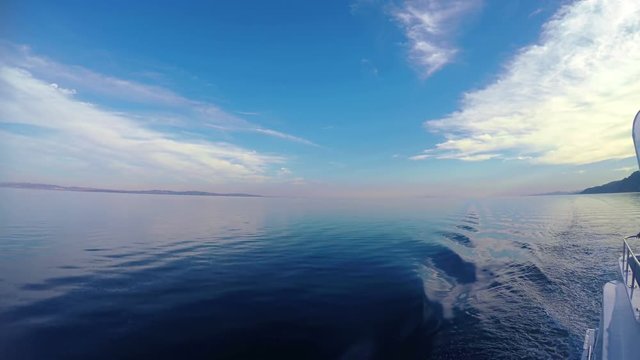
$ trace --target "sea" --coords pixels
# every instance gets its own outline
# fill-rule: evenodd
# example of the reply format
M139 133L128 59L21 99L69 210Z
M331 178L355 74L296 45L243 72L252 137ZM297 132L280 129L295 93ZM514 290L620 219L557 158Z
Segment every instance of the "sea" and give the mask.
M622 249L621 237L640 232L640 194L536 196L472 199L425 198L372 200L218 197L88 193L15 189L0 189L0 359L537 359L579 359L585 330L598 325L602 285L618 277L615 263Z

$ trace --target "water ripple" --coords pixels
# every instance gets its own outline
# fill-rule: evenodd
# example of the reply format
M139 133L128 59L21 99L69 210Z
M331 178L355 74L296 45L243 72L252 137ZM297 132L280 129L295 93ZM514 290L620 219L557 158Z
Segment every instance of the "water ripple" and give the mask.
M615 263L621 234L637 233L634 220L640 215L640 198L635 195L490 199L446 203L431 199L398 203L304 201L297 199L236 199L116 196L101 194L43 193L33 198L2 190L0 203L14 207L0 223L0 359L162 358L237 358L380 359L385 358L578 359L584 330L597 324L601 284L615 277Z

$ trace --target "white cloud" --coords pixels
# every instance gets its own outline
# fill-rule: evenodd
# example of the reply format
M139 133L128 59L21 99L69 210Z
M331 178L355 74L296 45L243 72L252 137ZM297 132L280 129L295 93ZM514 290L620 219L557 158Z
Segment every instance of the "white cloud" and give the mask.
M633 0L583 0L563 6L544 27L538 43L521 49L494 82L482 89L466 93L463 97L460 109L440 119L426 121L425 126L430 131L443 134L446 140L412 158L418 160L428 158L478 160L493 158L510 159L527 159L531 162L550 164L583 164L632 156L634 151L630 134L632 119L640 105L640 2Z
M400 7L395 9L393 15L401 25L409 42L410 50L410 57L421 70L424 76L428 77L452 61L459 50L451 43L457 26L461 18L480 5L480 0L408 0Z
M457 159L465 161L483 161L493 159L500 156L497 154L489 154L491 153L484 154L480 154L460 156L457 154L436 154L436 152L431 150L426 150L421 154L408 157L411 160L423 160L436 157L439 159Z
M77 93L75 89L69 89L63 88L59 86L55 83L51 83L50 86L55 89L65 94L70 95L74 95Z
M261 181L267 178L272 164L282 163L284 159L278 156L262 154L227 143L175 138L171 134L147 128L140 123L139 119L125 113L106 110L94 104L78 100L72 92L36 78L28 71L10 66L0 65L0 120L24 126L29 133L0 132L0 141L3 147L3 160L5 168L9 162L12 168L3 170L23 171L25 166L37 166L73 168L76 173L70 173L66 176L86 176L90 172L96 171L95 177L100 180L128 177L137 180L149 180L156 176L179 181L192 180L207 183L220 183L226 181ZM36 172L45 170L35 168Z
M111 99L149 106L159 109L164 113L173 113L173 125L181 123L192 128L196 126L214 127L220 130L230 132L256 132L264 135L308 145L316 145L306 139L279 131L262 127L224 110L218 106L207 102L190 99L163 87L145 84L98 73L80 66L61 64L45 57L34 55L28 46L17 46L0 40L0 60L7 65L28 70L34 77L51 82L52 86L57 87L62 84L76 88L68 90L74 93L85 93L96 94L103 98ZM254 116L259 114L236 112L240 115Z

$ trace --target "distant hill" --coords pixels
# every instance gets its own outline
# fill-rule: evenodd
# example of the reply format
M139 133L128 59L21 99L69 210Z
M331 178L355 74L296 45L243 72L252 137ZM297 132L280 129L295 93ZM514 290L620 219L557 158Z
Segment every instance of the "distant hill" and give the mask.
M606 184L585 189L579 194L588 194L611 193L636 192L640 192L640 172L636 171L628 177L621 180L611 182Z
M217 193L198 191L181 191L159 190L129 190L107 189L83 187L70 187L46 184L24 183L0 183L0 187L10 188L31 189L42 190L63 191L86 192L111 193L139 194L160 195L172 195L195 196L218 196L241 197L263 197L260 195L249 194L241 193Z

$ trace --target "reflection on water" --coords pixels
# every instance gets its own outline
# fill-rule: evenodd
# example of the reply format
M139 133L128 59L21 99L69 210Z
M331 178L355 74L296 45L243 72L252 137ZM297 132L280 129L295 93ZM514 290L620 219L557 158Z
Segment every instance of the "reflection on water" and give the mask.
M614 277L620 235L637 233L640 197L632 194L584 196L533 197L473 200L418 199L392 202L288 199L184 197L13 190L0 190L0 359L139 358L325 358L347 359L392 358L578 358L584 330L598 322L600 287Z

